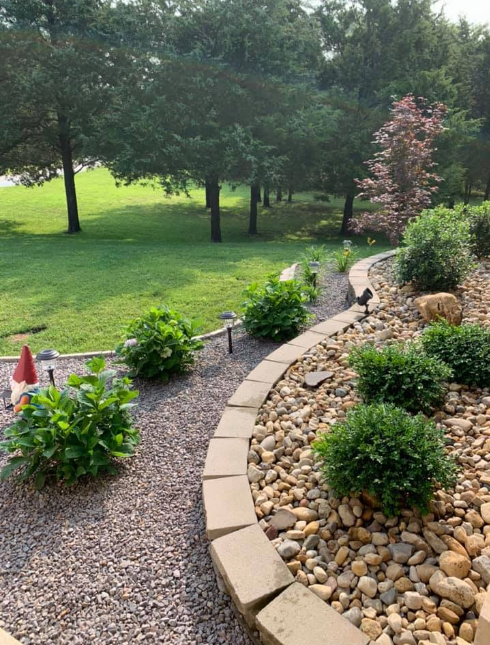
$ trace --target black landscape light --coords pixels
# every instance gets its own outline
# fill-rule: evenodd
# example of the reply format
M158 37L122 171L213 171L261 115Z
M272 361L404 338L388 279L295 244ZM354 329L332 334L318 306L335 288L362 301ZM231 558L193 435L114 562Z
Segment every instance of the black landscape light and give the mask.
M219 315L219 319L223 321L224 328L227 330L228 336L228 342L229 354L233 353L232 336L232 329L235 323L237 316L233 311L225 311Z
M309 264L309 268L311 272L313 275L313 285L316 289L317 281L317 275L319 271L320 267L320 262L316 261L310 261Z
M361 306L365 306L365 314L368 315L369 313L368 302L373 298L373 294L371 290L368 288L366 288L361 295L357 297L357 304Z
M55 386L54 375L54 370L56 366L56 360L59 356L59 352L54 349L45 349L38 353L36 357L36 360L40 361L42 370L48 372L49 378L52 385Z

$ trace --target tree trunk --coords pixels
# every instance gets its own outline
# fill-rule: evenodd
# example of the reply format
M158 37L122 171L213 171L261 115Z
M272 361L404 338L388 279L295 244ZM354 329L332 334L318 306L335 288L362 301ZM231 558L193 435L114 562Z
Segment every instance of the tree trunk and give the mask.
M217 179L210 179L209 184L210 210L211 210L211 242L222 243L220 220L220 187Z
M71 144L69 133L69 125L68 120L63 114L58 114L59 140L63 169L68 219L68 226L67 233L73 234L81 231L79 220L76 190L75 183L75 174L73 168L73 160Z
M268 208L269 206L270 208L270 190L268 185L264 185L263 194L263 206Z
M353 212L354 194L347 194L345 200L342 223L340 233L343 235L347 235L351 232L349 227L353 216Z
M258 202L262 202L261 189L259 183L257 186L257 198Z
M490 174L489 174L486 185L484 197L484 201L486 201L490 200Z
M288 191L288 195L287 202L290 203L292 202L293 191L291 186L290 188L289 186Z
M469 202L470 190L470 186L468 181L465 182L464 195L464 203L466 206Z
M450 209L454 209L455 205L455 200L454 196L452 196L448 199L447 208Z
M258 235L257 222L257 206L260 189L259 184L252 184L250 192L250 211L249 220L248 235Z
M210 184L208 180L206 180L205 183L205 196L206 208L210 208L211 207L210 188Z
M282 191L280 187L276 189L276 202L282 202Z

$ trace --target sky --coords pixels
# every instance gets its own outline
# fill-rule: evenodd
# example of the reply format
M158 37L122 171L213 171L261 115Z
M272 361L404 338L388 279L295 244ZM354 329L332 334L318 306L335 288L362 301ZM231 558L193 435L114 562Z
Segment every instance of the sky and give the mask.
M463 14L470 22L479 23L490 23L490 0L438 0L436 7L438 8L443 5L445 6L445 14L452 20L456 20Z

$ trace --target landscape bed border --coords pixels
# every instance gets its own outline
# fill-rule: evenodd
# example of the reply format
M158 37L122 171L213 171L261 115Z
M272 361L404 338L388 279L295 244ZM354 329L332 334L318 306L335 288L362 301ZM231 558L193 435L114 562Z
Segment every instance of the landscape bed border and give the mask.
M337 335L367 316L355 303L350 308L315 326L275 350L252 370L229 400L213 437L210 441L202 477L203 499L206 521L206 534L210 543L210 551L219 584L230 596L249 629L252 639L265 645L297 645L308 635L308 645L375 645L372 640L325 602L295 579L259 525L247 475L247 457L250 442L258 413L273 387L299 358L327 338ZM380 304L380 299L369 278L369 270L376 264L393 256L397 251L388 251L364 259L355 264L349 272L349 303L367 288L373 292L372 305ZM481 611L473 645L490 645L490 591ZM255 638L254 633L259 632L260 642Z

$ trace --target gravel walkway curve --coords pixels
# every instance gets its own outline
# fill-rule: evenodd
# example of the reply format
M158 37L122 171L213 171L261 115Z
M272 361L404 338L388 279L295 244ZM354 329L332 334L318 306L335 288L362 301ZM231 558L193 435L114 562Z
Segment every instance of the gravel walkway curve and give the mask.
M252 368L275 348L275 344L253 340L237 330L234 336L234 355L228 356L225 336L207 341L192 372L167 384L138 382L140 397L136 415L143 439L136 456L120 465L119 476L86 481L69 488L51 486L38 493L29 486L6 482L0 483L0 625L25 645L105 645L143 643L174 645L250 645L250 640L233 612L229 598L218 590L205 536L200 479L208 444L228 398ZM346 307L347 275L333 274L325 278L325 293L315 309L319 320L334 315ZM62 382L72 371L82 372L84 360L63 360L56 372L57 381ZM0 364L0 385L7 385L13 365ZM11 413L0 410L0 429L11 423ZM1 455L0 466L7 460Z

